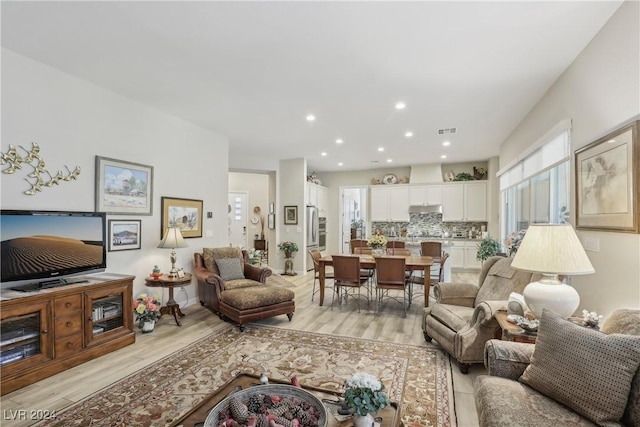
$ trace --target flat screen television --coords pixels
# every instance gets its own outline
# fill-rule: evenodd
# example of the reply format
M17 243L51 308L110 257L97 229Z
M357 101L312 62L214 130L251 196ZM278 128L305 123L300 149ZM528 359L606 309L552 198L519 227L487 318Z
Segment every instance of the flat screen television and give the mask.
M19 290L30 290L67 284L80 281L67 278L82 273L102 271L106 268L106 214L97 212L43 211L13 210L0 210L0 237L1 241L0 252L1 261L0 280L3 288L8 287Z

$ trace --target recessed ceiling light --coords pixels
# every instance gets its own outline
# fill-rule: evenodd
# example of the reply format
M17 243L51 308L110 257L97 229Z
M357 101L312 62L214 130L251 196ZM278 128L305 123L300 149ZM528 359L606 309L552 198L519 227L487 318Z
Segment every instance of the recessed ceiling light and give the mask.
M341 139L336 139L336 144L342 144L343 142L343 140Z
M322 151L321 156L327 156L327 152L323 152Z
M343 166L343 162L339 162L338 165L339 166Z
M398 102L395 104L395 108L398 110L402 110L406 108L406 104L403 102Z
M314 120L316 119L314 115L310 114L306 116L306 120L310 122L316 121Z
M412 135L414 135L412 131L409 131L405 132L405 137L410 138L414 136Z
M441 144L444 146L449 146L451 144L450 141L445 141Z
M384 151L384 148L383 147L379 147L377 150L377 151L382 152Z
M392 159L387 159L387 163L391 163L392 161Z
M446 159L447 157L447 155L441 155L440 158L442 159Z

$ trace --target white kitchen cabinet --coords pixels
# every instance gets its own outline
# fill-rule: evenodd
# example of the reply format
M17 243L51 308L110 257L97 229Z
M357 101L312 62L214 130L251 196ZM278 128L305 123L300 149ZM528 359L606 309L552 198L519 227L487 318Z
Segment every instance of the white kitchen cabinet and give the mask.
M416 186L409 186L409 206L415 206L420 205L424 206L429 205L438 205L442 203L442 185L418 185Z
M450 256L451 268L460 269L481 269L482 265L481 262L476 259L478 249L477 246L479 242L473 241L453 241L449 250Z
M326 187L318 186L317 189L317 204L319 216L326 217L327 212L328 208L328 190Z
M487 189L486 182L470 182L468 183L459 183L442 185L442 194L443 222L487 222Z
M305 191L305 199L306 205L316 206L318 208L318 212L320 216L326 216L328 201L328 188L312 183L308 182L307 181Z
M315 184L307 182L306 187L306 204L309 206L317 206L318 198L317 193L318 195L317 187Z
M370 187L370 211L371 221L380 221L409 222L409 217L408 209L409 205L409 190L408 186L387 185L389 186L378 186Z
M449 254L450 254L449 261L451 264L451 268L462 269L464 268L465 248L464 242L452 242Z
M478 250L477 246L479 242L465 242L464 265L464 269L482 269L482 262L476 259Z

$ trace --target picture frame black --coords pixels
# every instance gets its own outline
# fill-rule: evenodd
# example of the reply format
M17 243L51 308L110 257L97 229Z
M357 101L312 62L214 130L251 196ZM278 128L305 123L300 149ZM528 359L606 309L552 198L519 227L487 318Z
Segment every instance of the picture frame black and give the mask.
M297 225L298 223L298 207L296 206L284 206L284 224L287 225Z
M108 220L108 251L111 252L117 251L136 250L141 249L141 220L129 219L131 220Z

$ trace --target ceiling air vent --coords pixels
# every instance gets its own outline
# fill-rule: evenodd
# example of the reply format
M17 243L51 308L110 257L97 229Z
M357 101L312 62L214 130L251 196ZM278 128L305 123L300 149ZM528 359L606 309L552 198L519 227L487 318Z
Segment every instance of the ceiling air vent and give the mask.
M446 128L438 129L437 132L438 135L453 134L454 134L457 132L457 128L453 127L454 128Z

